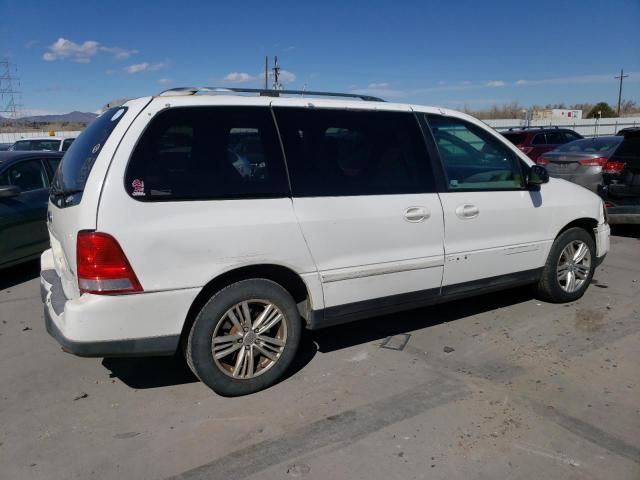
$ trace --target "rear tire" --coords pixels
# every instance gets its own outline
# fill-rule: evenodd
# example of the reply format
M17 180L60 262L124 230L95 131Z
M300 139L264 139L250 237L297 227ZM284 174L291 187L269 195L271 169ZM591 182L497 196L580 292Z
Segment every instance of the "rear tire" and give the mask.
M235 283L215 293L199 312L190 331L185 350L185 355L188 365L199 379L218 394L225 396L238 396L257 392L274 384L285 374L295 357L302 335L302 322L293 298L283 287L272 281L264 279L251 279Z
M579 299L583 295L591 281L595 270L596 260L596 253L594 240L588 232L581 228L575 227L567 230L558 236L552 246L540 280L537 286L537 292L543 299L556 303L570 302Z

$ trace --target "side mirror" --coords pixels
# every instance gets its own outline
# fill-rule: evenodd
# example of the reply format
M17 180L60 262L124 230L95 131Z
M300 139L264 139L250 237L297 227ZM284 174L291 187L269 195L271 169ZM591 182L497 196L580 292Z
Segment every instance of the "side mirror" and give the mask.
M0 185L0 198L10 198L18 196L21 192L21 190L19 187L11 185Z
M539 188L540 185L549 182L549 174L547 170L543 167L539 165L534 165L530 167L528 176L527 183L529 187Z

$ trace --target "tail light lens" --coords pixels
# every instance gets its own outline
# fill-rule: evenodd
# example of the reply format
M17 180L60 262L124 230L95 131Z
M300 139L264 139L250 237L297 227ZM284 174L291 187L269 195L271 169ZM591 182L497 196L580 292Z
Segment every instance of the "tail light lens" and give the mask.
M78 232L77 243L77 264L78 284L81 293L106 294L117 294L141 292L143 289L118 242L112 236L105 233L88 231Z
M611 174L619 174L625 168L626 164L623 162L612 161L608 161L604 164L603 171L604 173Z
M540 158L536 159L536 163L539 165L544 166L548 165L550 162L549 160L544 157L538 157Z
M598 157L596 158L592 158L580 160L577 162L581 165L586 166L603 166L608 162L608 158L604 157Z

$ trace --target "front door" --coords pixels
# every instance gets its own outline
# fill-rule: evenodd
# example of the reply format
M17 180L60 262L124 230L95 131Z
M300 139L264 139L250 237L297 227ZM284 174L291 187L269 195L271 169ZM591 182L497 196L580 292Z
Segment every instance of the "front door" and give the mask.
M273 104L283 143L290 175L295 212L322 280L327 315L337 316L353 314L400 303L411 304L439 294L443 267L443 227L441 205L434 187L434 178L419 125L411 112L305 108L279 106L277 99Z
M546 229L544 201L540 191L531 191L525 187L525 173L527 166L510 148L493 133L473 123L440 115L428 115L427 119L446 172L445 191L440 194L444 213L445 233L445 267L443 285L443 294L457 293L529 276L535 278L536 270L543 266L550 241L545 238Z

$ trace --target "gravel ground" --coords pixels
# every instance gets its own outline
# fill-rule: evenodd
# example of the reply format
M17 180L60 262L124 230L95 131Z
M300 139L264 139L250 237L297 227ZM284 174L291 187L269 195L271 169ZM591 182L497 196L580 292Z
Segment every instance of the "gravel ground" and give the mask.
M82 359L64 353L45 332L38 288L38 267L34 263L0 272L0 479L158 479L174 477L188 479L423 479L640 479L640 233L627 228L612 238L612 250L583 299L568 305L553 305L536 300L525 288L369 320L307 334L296 366L288 379L259 394L233 399L220 398L196 381L180 358Z

